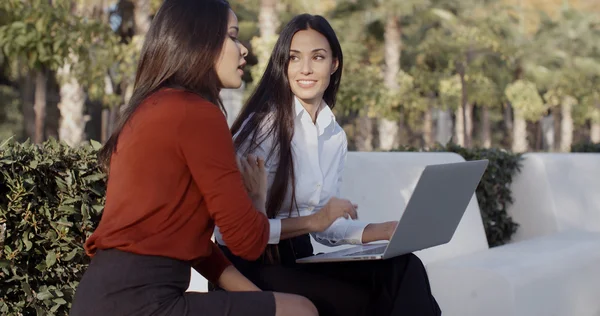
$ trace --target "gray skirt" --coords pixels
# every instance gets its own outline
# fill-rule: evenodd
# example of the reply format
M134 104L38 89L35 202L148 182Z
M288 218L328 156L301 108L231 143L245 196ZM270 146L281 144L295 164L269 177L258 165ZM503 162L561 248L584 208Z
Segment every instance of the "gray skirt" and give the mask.
M223 291L204 293L185 292L189 285L191 274L191 263L164 257L144 256L112 249L110 250L99 250L93 258L76 291L70 314L72 316L137 316L152 316L241 315L275 315L275 300L272 292L227 292Z

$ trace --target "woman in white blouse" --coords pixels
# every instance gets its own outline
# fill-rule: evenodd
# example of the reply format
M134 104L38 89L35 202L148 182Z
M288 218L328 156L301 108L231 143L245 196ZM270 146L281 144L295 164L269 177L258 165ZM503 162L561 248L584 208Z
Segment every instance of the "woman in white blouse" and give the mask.
M324 18L306 14L295 17L282 30L262 79L232 127L237 151L240 156L251 154L263 157L268 174L267 214L270 219L270 244L262 258L253 262L246 261L230 253L217 227L215 236L223 251L240 271L262 289L302 295L312 300L322 315L441 315L440 310L431 293L425 268L419 259L411 254L387 260L301 265L295 264L295 259L313 255L309 234L324 245L361 244L379 240L389 240L398 222L366 223L357 220L356 207L350 201L338 198L342 172L347 151L347 138L331 110L335 104L342 73L343 57L339 42L332 28Z

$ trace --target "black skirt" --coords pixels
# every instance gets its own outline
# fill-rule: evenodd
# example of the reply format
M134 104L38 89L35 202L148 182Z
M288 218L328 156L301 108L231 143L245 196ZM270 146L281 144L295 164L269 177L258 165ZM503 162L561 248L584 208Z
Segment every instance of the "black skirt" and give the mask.
M441 315L441 310L432 294L427 273L424 266L417 256L409 254L384 260L302 264L296 264L294 260L314 254L309 235L304 235L292 239L282 240L278 246L280 261L276 264L269 263L264 257L252 262L244 260L232 254L227 247L221 246L223 251L243 274L264 290L301 295L311 300L319 311L320 315L338 316L389 316L393 315L436 316Z
M207 293L187 292L191 276L191 264L187 262L163 257L145 256L112 249L110 250L101 250L94 256L77 289L70 316L120 316L151 315L155 316L220 315L275 315L275 300L272 292L227 292L223 291Z

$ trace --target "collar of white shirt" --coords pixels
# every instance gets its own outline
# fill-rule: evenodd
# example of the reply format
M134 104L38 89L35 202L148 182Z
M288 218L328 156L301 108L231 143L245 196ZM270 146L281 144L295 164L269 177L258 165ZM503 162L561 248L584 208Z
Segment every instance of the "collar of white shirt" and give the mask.
M320 136L324 133L325 129L331 125L335 122L335 116L326 102L323 100L321 103L321 107L318 112L316 123ZM297 97L294 97L295 103L295 109L296 117L300 119L303 122L308 122L312 123L310 116Z

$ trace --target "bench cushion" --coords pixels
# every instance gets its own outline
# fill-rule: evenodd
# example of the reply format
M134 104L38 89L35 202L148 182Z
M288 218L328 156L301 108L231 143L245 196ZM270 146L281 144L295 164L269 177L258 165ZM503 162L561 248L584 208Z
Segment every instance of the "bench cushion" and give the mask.
M600 315L600 250L600 233L581 231L566 231L561 233L497 247L458 258L432 263L427 266L433 292L445 315L477 316L481 315L496 316L548 316L595 316Z
M515 242L571 229L581 229L600 232L600 154L586 153L529 153L524 155L522 171L515 177L511 186L514 202L508 209L508 213L520 226L513 238Z

